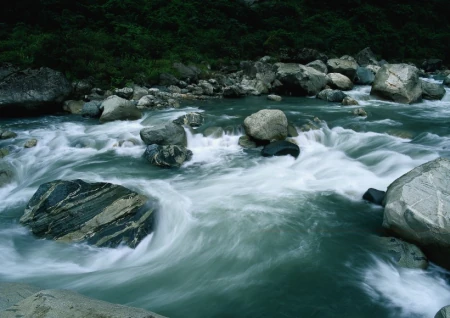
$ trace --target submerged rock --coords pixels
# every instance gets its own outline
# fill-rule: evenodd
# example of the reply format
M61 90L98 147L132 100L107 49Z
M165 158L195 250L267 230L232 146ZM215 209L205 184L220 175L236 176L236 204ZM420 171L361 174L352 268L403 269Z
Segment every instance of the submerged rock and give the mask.
M204 122L204 118L202 114L196 112L192 112L179 117L172 122L179 125L186 125L192 127L197 127L201 126Z
M218 127L212 126L214 127L209 127L203 131L203 136L208 137L219 138L223 136L224 132L223 128L219 127Z
M171 145L166 145L162 146L154 144L148 146L144 154L144 158L149 162L154 165L161 167L169 168L176 167L180 167L185 161L189 161L192 157L192 151L183 146Z
M187 139L185 130L180 126L176 124L172 123L168 123L164 125L160 125L153 127L149 127L143 128L140 132L140 136L146 145L156 144L161 145L172 145L187 146Z
M353 113L353 115L362 117L366 117L367 116L367 112L363 109L365 108L356 108L358 109L354 109L352 113Z
M133 248L137 246L141 240L153 231L155 211L158 207L158 200L139 194L119 185L107 183L89 183L78 179L69 181L57 180L50 182L41 185L28 203L24 215L20 218L21 223L31 228L32 233L39 237L63 241L82 242L102 247L114 247L123 243Z
M342 101L342 105L344 106L348 106L359 105L358 101L348 96L346 96Z
M266 157L279 156L290 155L296 158L299 156L300 152L300 148L295 144L291 142L287 141L276 141L270 143L263 148L261 152L262 156Z
M57 318L61 317L80 318L122 318L126 317L141 318L165 318L161 316L143 309L114 304L86 297L73 291L65 290L42 290L31 295L15 304L15 305L0 313L1 318L14 318L19 317L28 318Z
M245 135L246 136L241 136L238 141L238 143L241 147L246 148L257 148L257 146L256 142L252 141L250 137Z
M377 239L382 246L382 249L386 252L391 256L398 266L406 268L421 269L426 269L428 266L428 260L424 253L418 247L414 245L392 237L381 237Z
M17 134L11 131L6 130L2 130L0 127L0 140L11 139L17 137Z
M419 101L422 95L422 86L418 74L418 69L414 66L406 64L386 64L378 71L375 77L370 94L379 98L393 101L399 103L410 104Z
M265 141L280 140L284 140L287 136L287 129L288 123L286 115L280 110L269 109L265 109L257 112L245 118L244 123L244 128L247 134L251 137L258 140Z
M29 140L24 144L24 148L32 148L36 146L38 141L36 141L38 140L34 138Z
M386 193L385 191L381 191L373 188L369 188L364 194L362 198L367 201L381 206Z
M1 187L9 183L13 180L14 175L12 171L8 168L6 167L0 166L0 187Z
M270 95L268 95L267 98L268 100L275 101L279 102L282 101L282 97L278 95L272 94Z

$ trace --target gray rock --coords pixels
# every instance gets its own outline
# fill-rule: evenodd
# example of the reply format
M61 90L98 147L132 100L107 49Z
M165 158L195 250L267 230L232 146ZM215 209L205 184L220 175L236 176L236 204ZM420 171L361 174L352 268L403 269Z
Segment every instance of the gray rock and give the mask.
M80 80L72 83L73 90L73 94L75 98L80 98L84 96L84 95L88 95L90 94L93 87L93 86L90 80Z
M371 69L364 67L358 67L357 70L357 75L355 80L356 82L356 84L363 85L371 85L373 82L375 78L375 74Z
M189 161L192 157L192 152L188 149L186 147L174 145L166 145L162 146L154 144L148 146L144 154L144 158L149 162L154 165L165 168L180 167L185 161Z
M179 81L176 77L171 74L167 73L161 73L160 75L159 84L163 86L177 85Z
M214 95L214 86L210 83L209 82L204 80L200 80L198 85L202 88L203 94L210 96Z
M366 48L362 50L356 55L356 59L357 63L361 66L365 66L370 64L373 65L378 65L378 62L375 55L370 48L371 47L366 47Z
M187 139L185 130L180 126L174 123L166 123L168 124L151 127L143 128L140 132L141 139L143 140L146 145L156 144L161 145L171 145L187 146Z
M443 84L446 86L450 86L450 75L446 76L444 80L443 79Z
M62 109L62 104L72 92L72 85L62 73L44 67L36 70L29 69L11 74L7 77L0 80L0 117L9 116L26 116L59 111Z
M338 59L329 59L327 62L328 71L331 73L338 73L342 74L346 76L353 82L355 78L358 65L355 61L346 60Z
M204 122L204 118L202 114L196 112L192 112L179 117L172 122L179 125L186 125L192 127L197 127L201 126Z
M414 245L392 237L379 237L378 240L381 245L383 251L389 254L398 266L406 268L419 269L426 269L428 266L428 261L425 255L418 247Z
M148 89L146 88L135 85L133 88L133 94L132 99L137 101L141 99L144 96L148 95Z
M272 142L265 146L264 147L261 152L261 155L265 157L280 156L290 155L296 158L299 156L300 152L300 148L295 144L291 142L282 140L284 141L278 141Z
M374 75L376 75L381 68L381 66L375 65L368 65L364 67L367 69L368 69L373 72Z
M354 99L348 96L346 96L342 101L342 105L344 106L348 106L359 105L358 101L357 101Z
M100 107L102 103L101 101L91 101L84 104L82 109L81 114L83 117L94 118L99 118L101 115L102 111L101 111Z
M266 109L257 112L245 118L244 123L244 127L246 134L255 139L265 141L280 140L284 140L287 136L287 129L288 123L286 115L280 110Z
M246 95L251 95L258 96L262 94L265 94L269 92L269 87L271 86L268 86L261 81L259 80L251 80L247 78L245 78L240 82L240 87L244 90Z
M172 93L180 93L182 92L181 88L175 85L170 85L169 87L168 85L168 90ZM191 86L186 86L189 87Z
M268 95L267 98L268 100L275 101L279 102L282 101L282 97L278 95L272 94L270 95Z
M108 183L88 183L81 180L66 181L62 180L56 180L41 185L28 203L24 214L20 219L21 223L31 228L32 233L38 237L68 242L86 242L93 245L115 247L123 243L133 248L137 246L141 240L153 231L155 209L159 207L156 199L141 195L122 186Z
M223 136L224 132L223 128L219 127L214 127L209 127L208 128L204 130L203 135L206 137L220 138Z
M306 66L313 68L322 73L326 74L328 73L328 69L326 65L323 61L319 60L315 60L315 61L308 63Z
M137 104L137 107L147 108L151 108L156 106L157 102L157 98L155 96L151 95L145 95L147 96L143 96L141 99L140 98Z
M421 80L422 88L422 97L423 99L432 100L441 100L444 96L446 92L444 86L440 84L433 83Z
M239 85L232 85L230 86L226 86L223 90L223 97L226 98L240 98L246 96L246 91Z
M143 309L114 304L89 298L75 292L67 290L42 290L20 301L0 314L1 318L15 318L19 317L26 318L59 318L63 317L72 318L122 318L126 317L141 318L165 318L161 316Z
M356 116L365 117L367 116L367 112L363 109L365 108L357 108L352 111L352 114Z
M0 128L0 140L11 139L17 137L17 134L11 131L5 130L1 130Z
M446 307L441 308L437 314L433 317L435 318L450 318L450 306L446 306Z
M24 148L32 148L36 146L38 142L37 139L34 138L29 140L24 144Z
M367 201L381 206L386 193L385 191L381 191L373 188L369 188L364 194L362 198Z
M2 317L2 311L14 305L20 301L32 295L40 290L38 287L26 284L20 283L6 283L2 282L4 283L0 283L0 317Z
M238 141L238 143L241 147L246 148L256 148L257 146L256 142L252 141L250 137L245 135L246 136L241 136Z
M316 97L319 99L320 99L331 102L342 102L346 97L345 93L344 93L340 90L327 89L323 89Z
M288 94L300 96L312 96L318 93L326 86L327 80L326 75L313 68L302 65L290 63L288 64L278 63L277 78L283 85L276 90L281 90L284 94Z
M346 76L339 73L328 73L327 76L327 84L332 88L342 90L344 91L353 89L353 82L347 77Z
M63 105L63 110L72 114L81 114L84 105L84 101L80 100L74 101L76 100L67 100L69 101L65 101Z
M139 119L143 116L138 108L137 108L135 103L119 97L114 95L109 97L104 101L102 103L100 107L103 111L100 118L100 122L103 123L118 120L135 120Z
M118 96L125 99L129 99L133 96L134 90L133 88L129 87L124 87L126 88L116 89L114 91L114 95Z
M410 241L418 243L420 246L427 245L437 245L446 247L450 247L450 197L449 193L450 185L450 160L445 158L439 158L417 167L394 181L388 188L384 202L385 209L383 223L383 227L394 232L400 237Z
M416 67L406 64L386 64L377 72L370 94L379 98L393 101L398 103L409 104L419 101L422 95L422 86L418 74L418 70Z
M349 55L344 55L340 57L341 60L345 60L357 62L355 61L357 60L353 57Z

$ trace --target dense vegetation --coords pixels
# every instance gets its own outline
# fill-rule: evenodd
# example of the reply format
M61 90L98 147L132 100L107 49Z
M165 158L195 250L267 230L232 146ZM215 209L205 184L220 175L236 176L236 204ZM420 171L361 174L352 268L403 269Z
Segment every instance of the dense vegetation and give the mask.
M269 54L275 56L281 47L299 48L312 47L331 55L353 54L368 45L384 59L410 60L436 57L450 63L450 0L399 0L383 2L375 0L266 0L250 6L249 1L227 0L15 0L3 5L0 15L0 62L12 62L23 67L44 65L64 71L71 78L93 77L111 85L122 83L126 79L142 82L156 77L161 70L165 70L176 60L200 64L208 61L213 66L230 59L250 59Z

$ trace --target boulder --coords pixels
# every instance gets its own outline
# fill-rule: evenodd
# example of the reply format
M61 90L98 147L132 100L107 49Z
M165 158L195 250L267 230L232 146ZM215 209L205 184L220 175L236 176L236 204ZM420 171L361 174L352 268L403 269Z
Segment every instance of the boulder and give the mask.
M441 100L444 96L446 92L444 86L441 84L432 83L427 81L422 81L421 79L422 89L422 97L423 99L432 100Z
M373 82L375 78L375 73L370 69L366 67L358 67L357 70L357 74L355 79L355 83L359 85L371 85Z
M187 146L187 139L185 130L180 126L174 123L168 123L164 125L160 125L153 127L149 127L143 128L140 132L140 136L146 145L156 144L161 145L171 145Z
M341 105L342 104L344 106L348 106L359 105L358 101L352 98L353 97L346 96L342 101Z
M373 188L369 188L364 194L362 198L367 201L381 206L386 193L385 191L381 191Z
M375 55L370 48L371 47L366 47L366 48L362 50L356 55L356 59L357 63L361 66L374 65L378 65L378 62Z
M174 145L166 145L162 146L154 144L148 146L144 154L144 158L149 162L154 165L165 168L180 167L185 161L189 161L192 157L192 152L188 149L186 147Z
M30 139L24 144L24 148L32 148L36 146L38 141L36 140L38 139L32 138L34 139Z
M393 237L379 237L378 241L381 246L381 248L385 253L389 254L396 264L401 267L415 269L426 269L428 266L428 260L424 253L416 246Z
M446 86L450 86L450 75L449 75L445 77L443 81L443 84Z
M6 130L2 130L0 127L0 140L11 139L17 137L17 134L11 131Z
M157 103L157 99L155 96L151 95L147 95L145 96L144 96L140 99L139 100L137 104L137 107L144 108L148 108L155 107Z
M88 95L90 94L93 87L92 83L90 80L86 79L84 80L80 80L72 83L73 93L72 93L75 98L79 99L86 95Z
M326 85L327 81L326 75L313 68L302 65L290 63L287 64L283 63L278 63L277 78L283 85L276 90L281 90L284 94L302 96L313 96L320 92Z
M201 126L204 122L204 116L200 113L194 112L192 112L179 117L172 122L179 125L184 125L192 127L197 127Z
M278 102L282 101L282 97L278 95L272 94L271 94L267 96L267 99L272 101L276 101Z
M367 112L363 109L365 108L357 108L352 111L352 114L356 116L365 117L367 116Z
M177 62L173 64L173 67L179 75L180 79L189 83L197 82L198 80L199 75L201 74L201 70L195 66L191 65L187 66L182 63Z
M422 246L431 245L437 245L450 247L450 196L448 192L450 188L450 160L445 158L438 158L415 168L397 179L389 186L383 203L385 207L383 223L383 227L394 232L400 237L416 243Z
M132 99L137 101L141 99L144 96L148 95L148 89L146 88L135 85L133 88L133 94Z
M347 77L346 76L339 73L328 73L327 76L327 84L332 88L338 89L344 91L353 89L353 82Z
M99 109L103 110L100 118L100 122L103 123L118 120L135 120L140 119L142 115L139 109L137 108L135 103L114 95L109 97L104 101L103 101Z
M31 228L32 233L38 237L62 241L79 242L84 242L102 247L115 247L122 243L134 248L138 245L140 241L153 231L155 210L159 207L156 199L141 195L122 186L109 183L89 183L78 179L69 181L57 180L42 184L27 204L24 215L20 219L21 223Z
M93 118L100 118L102 111L100 108L100 107L102 103L101 101L89 101L91 102L84 103L83 107L81 111L81 115L84 117Z
M410 104L420 100L422 93L422 86L418 74L418 70L416 67L406 64L386 64L378 71L375 77L370 94L379 98L405 104Z
M245 135L246 136L241 136L238 141L238 143L241 147L246 148L256 148L257 146L256 142L252 141L250 137Z
M256 80L251 80L247 78L244 77L240 84L240 87L244 90L246 95L251 95L258 96L262 94L265 94L269 92L269 87L271 86L268 86L261 81L254 79Z
M446 306L442 308L441 308L437 314L433 317L435 318L450 318L450 306Z
M116 89L114 91L114 95L118 96L125 99L131 99L132 95L133 97L134 89L130 87L124 87L126 88Z
M203 94L206 95L210 96L214 95L214 87L212 84L205 80L200 80L198 84L202 90Z
M342 74L346 76L353 82L355 78L358 65L355 61L338 59L331 59L327 61L327 67L329 72L332 73L338 73Z
M355 61L357 60L353 57L349 55L344 55L340 57L341 60L345 60L357 62Z
M316 60L320 60L324 62L328 60L327 56L314 49L308 48L304 48L300 49L280 49L279 55L280 61L284 62L295 63L306 64Z
M67 290L42 290L20 301L0 314L1 318L14 318L18 317L29 318L54 318L58 317L81 318L89 317L94 318L122 318L126 317L141 318L165 318L161 316L143 309L130 307L106 302L89 298L75 292Z
M322 73L326 74L328 73L328 69L325 63L321 60L316 60L311 62L305 65L312 68L313 68Z
M346 96L341 90L325 89L324 89L316 96L319 100L320 99L331 102L342 102Z
M163 86L177 85L179 81L176 77L171 74L167 73L161 73L160 76L159 80L159 84Z
M62 73L53 70L49 68L44 67L36 70L29 69L16 72L0 80L0 117L9 116L26 116L39 114L56 112L62 110L62 104L72 92L72 85Z
M280 110L266 109L257 112L245 118L244 122L244 126L247 136L248 134L251 138L263 141L284 140L287 136L287 129L288 123L286 115Z
M69 113L74 114L81 114L84 105L84 101L80 100L67 100L69 101L65 101L63 105L63 110Z
M374 75L376 75L381 68L381 66L375 65L370 64L370 65L365 66L366 69L368 69L373 72Z
M264 147L261 152L262 156L266 157L279 156L290 155L296 158L299 156L300 152L300 148L295 144L291 142L282 140L283 141L278 141L272 142L265 146Z
M429 60L425 60L422 64L422 68L423 68L425 72L435 72L441 69L442 69L443 63L444 62L440 59L427 59Z
M223 97L226 98L238 98L246 96L246 91L239 85L232 85L230 86L226 86L223 90Z
M22 283L8 283L2 282L0 285L0 317L2 317L2 311L14 305L20 301L32 295L40 290L38 287Z

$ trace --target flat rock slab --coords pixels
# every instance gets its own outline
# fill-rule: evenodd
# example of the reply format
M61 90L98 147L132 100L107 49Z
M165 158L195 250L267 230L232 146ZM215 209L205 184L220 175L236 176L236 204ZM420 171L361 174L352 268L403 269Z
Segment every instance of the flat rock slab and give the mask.
M119 185L107 183L88 183L80 179L68 181L58 180L46 183L40 186L29 202L21 219L21 223L30 227L35 236L64 241L79 242L83 241L98 246L114 247L123 243L133 248L153 230L155 209L159 206L157 200L137 193Z
M149 311L143 309L114 304L89 298L75 292L66 290L42 290L22 300L11 307L0 313L0 317L5 318L93 318L164 318L164 317Z

